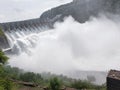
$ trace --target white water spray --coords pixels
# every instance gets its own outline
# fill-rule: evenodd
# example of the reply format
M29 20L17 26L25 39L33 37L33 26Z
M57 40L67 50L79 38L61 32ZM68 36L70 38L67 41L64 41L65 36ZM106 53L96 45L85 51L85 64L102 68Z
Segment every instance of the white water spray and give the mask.
M105 17L95 18L93 18L85 23L81 24L73 20L73 18L69 17L62 23L56 23L55 25L55 29L37 33L30 31L33 33L26 35L27 34L23 31L19 32L14 32L17 33L19 38L15 37L15 34L11 33L10 35L11 35L10 39L12 39L13 37L14 42L13 44L21 51L21 54L17 56L11 56L9 61L10 65L15 66L16 66L25 70L27 70L35 72L45 72L43 71L50 72L60 74L64 74L69 76L71 76L66 73L73 71L85 70L90 71L106 71L110 69L120 69L120 63L119 65L120 59L120 23L109 19ZM23 54L22 51L23 51L25 52ZM32 46L36 45L35 46L35 47Z

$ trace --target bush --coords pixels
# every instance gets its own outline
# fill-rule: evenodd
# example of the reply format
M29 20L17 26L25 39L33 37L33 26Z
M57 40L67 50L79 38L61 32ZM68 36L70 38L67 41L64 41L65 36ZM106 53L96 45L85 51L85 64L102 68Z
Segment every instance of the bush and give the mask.
M0 79L0 90L12 90L12 83L7 79Z
M4 69L3 65L7 62L8 58L0 49L0 90L11 90L12 86L11 82L7 79L7 76L4 70Z
M79 81L75 81L74 84L73 82L71 86L74 88L79 89L91 89L95 88L95 86L89 82L85 81L77 80Z
M71 87L78 89L82 90L81 89L95 90L106 90L106 85L103 85L101 86L93 84L87 81L75 80L77 81L74 81L71 85Z
M41 75L40 74L36 74L32 72L25 72L27 73L20 74L20 78L19 79L26 82L30 82L39 83L42 79Z
M0 90L4 90L4 88L0 86Z
M9 58L0 50L0 64L5 64Z
M24 73L20 75L20 80L27 82L31 82L34 81L34 73L30 72L26 72L28 73Z
M54 77L56 78L51 79L50 82L50 89L53 90L60 90L61 85L59 80L57 79L59 78Z

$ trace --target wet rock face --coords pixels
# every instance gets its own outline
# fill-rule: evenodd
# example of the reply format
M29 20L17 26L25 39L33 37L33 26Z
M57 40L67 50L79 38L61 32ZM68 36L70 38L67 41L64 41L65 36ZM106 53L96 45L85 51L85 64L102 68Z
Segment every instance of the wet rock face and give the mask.
M70 16L70 14L73 18L81 23L83 23L88 20L90 16L92 16L97 15L100 10L102 7L101 7L103 3L101 1L103 0L90 0L92 1L84 0L74 0L73 2L57 7L52 9L45 12L41 15L40 20L41 20L45 21L50 20L52 21L54 18L55 17L59 15L61 16L57 18L54 22L56 22L58 20L60 21L64 19L64 17Z
M73 2L63 5L60 6L52 9L45 12L40 16L40 20L44 21L48 21L48 20L53 22L60 21L61 21L66 17L70 15L77 21L81 23L83 23L88 20L91 16L96 16L101 12L108 12L113 13L117 12L116 13L120 12L120 0L73 0ZM61 16L56 19L53 18L58 16L59 15Z

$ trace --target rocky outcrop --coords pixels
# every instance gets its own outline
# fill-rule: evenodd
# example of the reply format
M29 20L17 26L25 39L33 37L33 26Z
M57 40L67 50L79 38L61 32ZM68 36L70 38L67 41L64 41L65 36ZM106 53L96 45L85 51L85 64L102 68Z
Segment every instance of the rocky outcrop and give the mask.
M48 20L53 22L53 23L57 21L61 21L66 17L70 15L77 21L81 23L83 23L88 20L91 16L96 16L101 12L117 13L120 12L120 0L73 0L73 2L63 5L60 6L52 9L45 12L40 16L40 20L44 21L48 21ZM57 17L56 18L56 19L53 18Z
M107 77L107 90L120 90L120 71L114 70L110 70Z

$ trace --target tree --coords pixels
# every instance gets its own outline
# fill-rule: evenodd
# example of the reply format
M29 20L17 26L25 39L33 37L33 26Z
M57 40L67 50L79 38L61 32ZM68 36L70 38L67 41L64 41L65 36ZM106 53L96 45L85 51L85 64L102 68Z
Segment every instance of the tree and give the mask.
M59 78L54 77L56 78L51 79L50 82L50 89L53 90L60 90L60 85L61 87L60 82L58 79Z
M6 78L2 78L4 79L0 79L0 90L3 90L1 89L6 90L11 90L12 88L12 83Z
M40 74L36 74L32 72L28 72L20 74L20 80L27 82L39 83L42 79L41 75Z
M0 75L1 77L4 72L4 70L3 66L7 61L9 58L4 54L5 53L0 50L0 72L1 74Z
M77 80L73 82L71 86L74 88L79 89L94 89L96 87L94 85L87 81L86 81Z
M5 53L0 50L0 90L11 90L12 86L11 84L12 84L9 80L6 74L5 73L3 65L6 63L9 58L4 54Z
M2 65L6 63L9 58L0 50L0 64Z
M34 73L32 72L27 72L20 75L20 80L27 82L33 82L34 80Z

